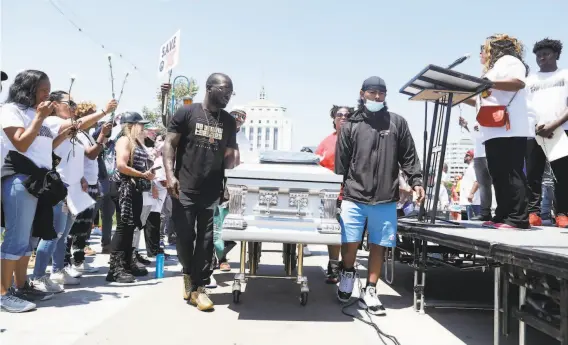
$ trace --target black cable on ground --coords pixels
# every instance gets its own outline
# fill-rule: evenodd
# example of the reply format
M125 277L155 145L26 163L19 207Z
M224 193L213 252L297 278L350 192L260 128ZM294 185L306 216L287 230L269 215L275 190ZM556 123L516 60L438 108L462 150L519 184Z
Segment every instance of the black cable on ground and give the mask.
M364 323L374 328L380 338L384 344L387 344L383 338L390 340L394 345L401 345L395 336L388 334L383 332L375 322L366 320L360 316L348 313L346 309L352 306L356 303L358 303L359 299L355 299L354 301L350 302L342 307L342 313L347 316L351 317ZM367 310L366 313L370 320L372 320L372 316Z
M402 345L395 336L383 332L380 328L376 323L372 321L372 313L371 315L367 309L365 311L369 319L370 320L366 320L362 317L358 315L348 313L346 310L350 307L354 305L359 302L360 298L358 298L344 305L341 310L344 315L351 317L364 323L374 328L377 333L383 344L387 345L384 338L389 340L395 345ZM359 291L361 291L361 287L362 285L360 280L357 276L357 282L359 287Z

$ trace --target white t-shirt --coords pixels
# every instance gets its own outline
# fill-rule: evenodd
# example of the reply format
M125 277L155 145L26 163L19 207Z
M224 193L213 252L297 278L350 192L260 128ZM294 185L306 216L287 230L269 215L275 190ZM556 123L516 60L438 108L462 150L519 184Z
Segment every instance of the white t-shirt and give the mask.
M480 201L479 188L474 194L473 201L470 203L468 200L468 196L469 196L475 182L477 181L474 168L474 162L472 161L467 167L460 184L460 205L480 205Z
M450 203L449 196L447 189L444 185L441 185L440 188L438 199L439 199L438 204L438 210L447 210L449 206Z
M451 182L451 178L449 174L445 172L442 172L442 176L441 181L443 183L447 183Z
M69 185L73 185L79 183L84 175L84 147L80 144L76 142L74 146L70 141L70 139L66 139L53 151L57 156L61 158L60 162L56 168L56 170L59 174L63 182Z
M40 168L52 168L52 146L54 138L58 135L59 130L61 126L62 120L54 115L46 118L43 122L38 135L27 150L26 152L20 152L16 149L8 138L3 129L1 132L4 151L2 155L4 159L9 151L16 151L28 158ZM2 129L13 128L28 128L36 115L35 109L31 108L21 109L16 105L12 103L2 105L0 116L0 125Z
M527 98L529 109L535 115L537 124L546 123L555 120L562 116L568 110L568 69L559 69L553 72L538 72L529 76L526 81ZM562 125L563 130L568 130L568 121Z
M89 185L96 185L98 182L98 160L96 159L92 160L85 155L84 158L84 176L86 180ZM83 132L79 132L76 137L78 138L85 148L89 147L95 144L95 140Z
M526 88L519 90L512 102L508 107L510 122L510 129L508 130L504 127L485 127L479 126L483 136L482 141L484 142L491 139L506 137L526 137L530 138L535 136L534 121L534 114L528 112L527 101ZM510 55L506 55L497 60L492 69L487 72L485 76L492 81L497 81L511 79L525 80L526 68L522 61ZM491 89L491 95L486 98L480 98L480 106L488 106L502 105L507 106L516 92L511 92Z
M483 137L483 133L481 130L481 128L477 122L474 123L474 129L476 125L477 127L478 125L479 131L475 131L473 128L471 134L474 144L474 153L475 157L486 157L484 142Z

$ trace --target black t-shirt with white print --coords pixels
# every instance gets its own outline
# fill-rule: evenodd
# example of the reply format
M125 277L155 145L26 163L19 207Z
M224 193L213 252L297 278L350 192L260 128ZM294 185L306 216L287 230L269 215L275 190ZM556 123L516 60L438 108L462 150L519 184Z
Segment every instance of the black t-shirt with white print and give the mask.
M191 195L199 195L199 200L216 200L221 190L224 173L224 156L227 148L237 149L236 138L236 122L230 114L223 110L210 114L206 114L200 102L183 107L176 111L168 127L168 132L180 134L181 137L177 148L175 174L180 183L180 190Z

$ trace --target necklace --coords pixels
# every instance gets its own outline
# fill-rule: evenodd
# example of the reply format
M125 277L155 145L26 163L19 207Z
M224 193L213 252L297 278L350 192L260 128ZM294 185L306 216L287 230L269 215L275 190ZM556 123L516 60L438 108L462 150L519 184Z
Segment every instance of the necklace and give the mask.
M209 143L213 144L214 143L215 143L215 136L214 128L216 128L218 123L218 121L217 120L214 124L215 127L211 127L209 121L208 110L204 108L203 104L202 107L202 108L205 115L205 118L207 122L208 129L207 134L209 137ZM219 116L220 112L218 109L217 114L219 118Z

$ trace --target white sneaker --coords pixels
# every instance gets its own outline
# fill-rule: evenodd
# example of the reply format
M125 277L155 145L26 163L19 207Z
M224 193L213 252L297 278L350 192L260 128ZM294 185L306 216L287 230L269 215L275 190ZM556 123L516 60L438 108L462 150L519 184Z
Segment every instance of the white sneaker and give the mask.
M339 284L337 290L337 297L340 302L344 303L348 302L351 297L356 277L356 271L351 272L342 270L339 277Z
M19 298L15 296L14 297L9 291L6 295L2 295L0 300L0 304L1 310L4 310L8 312L15 313L20 313L36 309L36 304Z
M78 278L82 276L82 272L77 271L73 265L69 265L64 268L64 270L69 276L74 278Z
M84 262L78 265L74 265L74 267L78 272L85 273L94 273L98 272L99 268L90 266L89 264L84 261Z
M376 287L369 286L361 290L359 302L359 307L368 311L370 314L383 316L386 315L386 311L378 297L376 290Z
M78 278L72 277L66 270L62 270L51 274L50 279L51 280L56 283L62 285L78 285L80 284L80 280Z
M62 287L54 282L46 275L42 277L37 279L32 280L32 281L34 288L42 292L47 293L60 293L64 291Z
M215 288L219 287L218 286L216 281L213 275L211 275L210 279L210 283L206 285L206 288L210 289Z
M306 244L303 248L303 255L306 256L311 256L312 254L307 245Z

